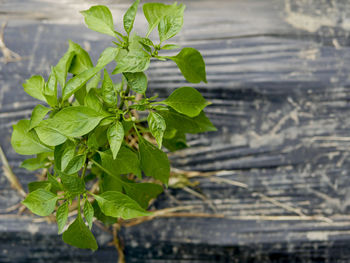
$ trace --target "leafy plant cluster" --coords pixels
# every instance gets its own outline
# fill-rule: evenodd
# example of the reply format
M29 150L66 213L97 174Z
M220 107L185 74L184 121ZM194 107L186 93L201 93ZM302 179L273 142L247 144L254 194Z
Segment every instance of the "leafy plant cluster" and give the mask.
M187 81L193 83L206 82L205 64L201 55L196 49L187 47L181 49L176 56L161 56L161 50L178 49L177 45L163 43L180 32L183 24L184 5L173 4L149 3L143 5L143 12L149 24L149 29L145 38L131 33L139 4L137 0L131 6L124 15L123 22L125 34L120 33L114 29L112 14L106 6L98 5L81 12L89 29L115 37L114 45L105 49L94 66L89 55L79 44L70 41L68 50L53 68L46 82L42 76L35 75L28 79L23 86L26 93L48 105L38 104L33 110L30 120L21 120L13 126L12 145L16 152L23 155L37 155L24 161L21 166L31 171L44 168L48 171L45 180L29 183L29 193L22 203L35 214L42 216L56 215L58 232L63 234L63 241L73 246L94 250L99 247L91 231L94 217L107 224L115 223L118 218L129 219L152 214L147 210L150 200L156 198L163 190L163 185L167 186L170 172L170 165L166 153L161 150L162 146L172 151L186 147L186 133L197 133L216 130L202 110L209 104L196 89L187 86L178 88L166 99L160 101L155 97L146 97L148 79L144 72L149 67L151 59L174 61ZM111 74L122 74L121 82L114 84L105 66L116 61L116 66ZM159 35L159 44L155 44L148 36L157 26ZM76 211L77 216L73 222L66 228L69 213ZM99 187L90 187L97 182Z

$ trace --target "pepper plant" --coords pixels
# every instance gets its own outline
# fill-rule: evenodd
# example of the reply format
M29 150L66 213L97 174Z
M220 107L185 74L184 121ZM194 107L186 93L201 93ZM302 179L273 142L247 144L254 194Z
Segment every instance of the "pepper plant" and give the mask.
M184 5L175 3L171 5L159 3L147 3L143 5L143 12L149 24L148 34L144 37L131 33L140 0L132 4L123 17L124 34L115 30L111 12L106 6L98 5L81 12L89 29L114 37L113 45L102 52L95 66L86 50L76 43L69 41L69 48L51 72L47 80L38 75L32 76L23 85L25 92L44 103L34 107L30 120L20 120L13 128L11 143L16 152L23 155L37 155L24 161L21 166L31 171L44 168L46 172L44 180L28 183L29 193L22 203L35 214L42 216L55 215L58 227L58 232L66 243L81 248L96 250L98 245L91 231L94 217L107 224L114 223L120 218L125 220L152 214L147 210L150 200L156 198L167 186L170 173L170 164L163 147L172 152L186 147L186 133L192 134L216 130L203 111L208 103L196 89L188 86L176 88L166 100L146 96L148 79L145 73L152 60L173 60L187 81L192 83L207 82L204 61L199 51L189 47L182 48L175 56L161 56L161 50L180 49L177 45L163 43L180 32L183 24ZM160 41L156 45L148 36L157 27ZM117 63L111 74L105 69L109 63ZM120 74L120 82L113 82L111 75ZM69 214L71 218L75 216L74 221L67 227Z

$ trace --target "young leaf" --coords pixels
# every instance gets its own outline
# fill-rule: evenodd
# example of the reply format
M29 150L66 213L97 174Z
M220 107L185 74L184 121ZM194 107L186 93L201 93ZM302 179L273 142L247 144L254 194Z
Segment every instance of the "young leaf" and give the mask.
M13 131L11 139L11 142L12 146L17 153L24 155L30 155L42 153L46 152L50 152L53 150L52 149L45 145L41 143L35 131L33 130L29 130L30 125L30 121L28 120L20 120L17 124L13 126Z
M88 69L93 67L93 64L89 55L81 46L76 43L72 42L74 41L69 40L69 51L74 51L75 55L71 63L70 67L68 71L69 72L75 75L77 75Z
M117 97L112 80L109 75L106 69L104 69L104 78L102 84L101 93L103 101L107 103L107 104L111 106L115 106L117 103Z
M40 188L28 194L27 196L22 202L27 208L35 214L36 214L40 216L47 216L51 214L54 211L58 197L56 195L49 191L42 188Z
M68 202L66 202L59 206L56 212L56 218L58 229L58 234L62 233L63 230L67 222L69 209L68 204Z
M58 63L54 68L54 70L56 74L57 80L59 83L62 89L64 88L66 83L67 73L71 65L72 60L75 55L75 52L68 50L64 55L59 61Z
M44 190L50 191L51 187L51 183L47 181L34 181L36 182L32 182L28 184L28 189L29 193L30 193L36 190L41 188L42 189L46 189Z
M80 194L82 194L85 190L85 184L83 180L75 174L73 175L62 174L61 176L61 180L64 187L70 194L74 196Z
M95 238L89 229L85 224L81 216L79 214L78 216L75 220L68 228L63 234L62 237L63 241L68 244L82 249L90 249L93 251L97 250L98 246Z
M215 127L207 117L203 111L197 116L193 118L187 116L179 113L173 110L160 110L156 111L165 119L167 129L174 129L179 131L183 133L189 133L193 134L211 131L216 131L217 129Z
M100 207L103 213L108 216L116 217L120 217L124 219L130 219L142 216L148 216L152 214L141 208L139 204L135 201L126 195L119 192L112 191L108 191L98 195L94 195L94 196Z
M83 210L85 219L88 224L90 230L92 227L94 213L94 210L90 202L86 199L85 201Z
M70 107L67 107L58 112L53 118L45 120L45 125L52 128L60 133L69 137L77 137L82 136L88 133L96 127L99 123L105 116L102 115L88 107L82 106L74 106Z
M163 192L163 188L159 185L158 184L146 183L125 183L124 181L123 188L126 194L127 195L137 202L142 208L147 209L148 205L149 205L149 201L155 198L161 193Z
M50 182L51 186L51 192L57 193L57 191L59 191L63 190L63 187L61 183L57 181L57 180L54 176L49 173L47 175L48 182Z
M43 94L43 90L45 85L45 81L43 77L38 75L34 75L26 81L27 82L23 84L24 91L31 96L39 100L46 102L46 100Z
M86 159L86 155L82 154L79 155L75 156L69 161L69 162L67 166L64 170L64 173L69 174L67 175L73 174L77 172L82 168L84 164Z
M113 18L111 13L107 6L100 5L95 5L97 6L93 6L89 9L81 12L84 16L86 25L87 25L89 29L105 34L115 37L117 35L114 31Z
M139 148L141 164L141 168L144 172L146 176L150 176L162 182L167 185L170 174L170 166L169 161L167 155L145 139L139 136Z
M114 160L111 151L99 152L99 154L101 157L102 162L102 166L115 175L127 174L132 173L138 176L141 176L140 163L137 153L136 153L128 147L124 145L122 145L119 151L115 160Z
M52 120L48 119L43 121L35 128L35 130L40 140L41 141L47 145L51 146L55 146L59 145L63 143L67 140L66 136L63 135L54 129L53 129L49 126Z
M110 146L112 153L113 159L116 159L116 157L118 153L123 141L124 141L124 130L123 126L121 122L117 121L116 123L111 125L108 130L107 133L107 135Z
M96 111L97 112L102 113L103 111L103 107L102 103L99 98L97 94L97 92L95 88L92 88L87 94L84 99L84 105Z
M96 65L96 67L101 69L116 58L120 50L118 49L120 48L109 47L105 49L101 54Z
M146 92L147 86L147 76L142 72L134 72L136 73L125 72L123 74L126 79L128 84L132 90L138 93L143 94Z
M162 17L160 20L158 27L158 31L160 39L160 43L176 35L181 29L183 25L183 18L185 7L182 3L178 6L177 7L175 2L171 7L168 14Z
M166 129L166 124L162 116L159 114L151 111L148 116L147 120L148 122L149 128L152 134L156 140L159 147L160 149L162 145L163 136Z
M176 63L186 80L192 83L198 83L202 81L206 83L207 83L206 77L205 64L203 59L199 51L195 50L197 49L186 47L188 48L183 48L180 52L180 53L175 56L170 57L166 57L172 60Z
M39 125L39 124L43 119L50 110L51 112L51 109L47 108L40 104L36 105L33 111L31 116L29 130L30 130Z
M168 50L177 49L181 47L175 44L167 44L163 46L160 48L164 50Z
M68 164L73 158L75 154L76 145L71 141L69 140L67 140L64 144L56 146L54 152L55 169L59 171L64 171L66 168Z
M46 99L47 103L52 107L55 107L57 104L57 80L55 71L53 67L51 67L51 73L49 77L47 82L44 87L43 94Z
M200 114L201 111L209 104L197 90L193 88L189 87L182 87L177 89L165 100L160 102L167 105L171 107L175 110L190 117L194 117Z
M126 12L123 18L123 22L125 31L129 34L131 31L133 27L134 22L137 11L138 6L139 2L139 0L136 0L129 8Z

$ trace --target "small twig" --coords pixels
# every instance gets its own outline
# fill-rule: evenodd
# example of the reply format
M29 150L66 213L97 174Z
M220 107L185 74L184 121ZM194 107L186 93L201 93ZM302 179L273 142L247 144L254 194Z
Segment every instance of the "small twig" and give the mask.
M9 62L14 62L21 61L23 58L18 54L8 48L7 47L5 44L4 37L4 33L7 22L4 22L1 27L0 32L0 50L1 50L3 54L3 58L2 59L5 64L6 64Z
M185 191L201 199L206 203L208 204L211 209L215 212L217 212L217 209L216 208L210 199L209 199L204 195L186 186L185 187L181 188Z
M113 226L113 243L116 248L118 252L118 263L125 263L125 257L122 245L121 244L120 240L118 236L118 233L121 227L120 223L115 223Z
M21 196L26 197L27 194L26 193L22 187L18 179L13 172L3 151L0 145L0 158L3 165L4 166L2 166L5 177L8 179L11 185L11 187L18 191Z

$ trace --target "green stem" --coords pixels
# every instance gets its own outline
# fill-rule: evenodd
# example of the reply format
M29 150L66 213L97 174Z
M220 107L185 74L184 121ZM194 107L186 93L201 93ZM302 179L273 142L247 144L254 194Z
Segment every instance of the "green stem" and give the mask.
M126 88L124 96L122 96L119 107L117 107L121 110L122 110L124 105L125 100L125 96L126 98L129 94L130 90L130 86L128 85L127 84L127 88Z

